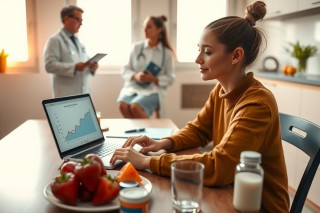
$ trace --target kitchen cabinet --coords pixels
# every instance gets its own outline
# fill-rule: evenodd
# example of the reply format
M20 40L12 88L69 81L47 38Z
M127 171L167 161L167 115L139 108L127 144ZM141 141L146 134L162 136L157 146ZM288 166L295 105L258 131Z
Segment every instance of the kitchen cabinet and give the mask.
M282 1L276 0L265 0L267 7L267 11L266 18L268 18L280 16L284 15L298 11L298 0L280 0Z
M320 7L320 0L299 0L298 3L298 9L299 11L304 10L310 9L318 7Z
M295 115L306 119L319 125L320 125L320 86L311 86L309 85L272 80L262 78L258 78L274 95L278 105L279 111L285 113ZM309 158L306 154L302 152L295 147L285 142L284 141L283 145L288 175L289 186L294 190L296 190L299 184ZM320 207L320 202L319 198L320 194L319 190L320 186L320 168L318 168L317 172L310 189L308 196L308 200Z
M278 105L279 112L283 112L289 114L299 116L300 112L300 99L302 91L301 88L300 88L286 84L280 84L275 81L265 81L265 80L261 82L274 94L274 95Z
M267 13L265 17L267 19L278 19L291 17L290 18L296 17L307 16L317 14L319 14L320 8L320 0L280 0L282 1L276 0L264 0L267 6ZM249 0L248 4L249 3L253 3L255 1L253 0Z

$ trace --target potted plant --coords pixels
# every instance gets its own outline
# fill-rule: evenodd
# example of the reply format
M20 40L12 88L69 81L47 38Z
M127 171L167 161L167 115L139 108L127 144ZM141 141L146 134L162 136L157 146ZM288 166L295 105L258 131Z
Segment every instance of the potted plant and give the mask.
M289 43L289 44L291 47L291 49L287 48L285 48L286 51L291 54L291 56L297 59L298 61L298 71L301 72L305 72L308 58L316 54L317 50L318 49L314 46L309 45L305 46L300 45L299 41L295 42L297 43Z
M8 54L4 52L4 49L2 49L2 51L0 53L0 73L4 73L6 69L6 65Z

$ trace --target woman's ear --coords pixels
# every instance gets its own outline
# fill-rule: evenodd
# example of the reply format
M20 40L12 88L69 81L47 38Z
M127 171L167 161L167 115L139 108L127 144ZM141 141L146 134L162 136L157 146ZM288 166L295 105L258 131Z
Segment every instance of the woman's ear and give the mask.
M232 57L233 55L232 60L232 64L235 64L242 60L244 56L244 51L242 47L237 47L233 52Z

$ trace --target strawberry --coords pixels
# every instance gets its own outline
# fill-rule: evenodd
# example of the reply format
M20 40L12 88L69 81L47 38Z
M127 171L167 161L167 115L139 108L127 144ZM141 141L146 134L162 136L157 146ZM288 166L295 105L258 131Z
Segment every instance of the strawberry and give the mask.
M64 172L57 176L51 184L51 190L54 196L58 198L61 201L66 204L76 206L77 204L78 192L79 184L75 177L76 176L72 173L66 173Z
M83 158L83 159L79 161L75 169L75 174L77 179L85 186L87 190L91 192L95 191L96 188L99 182L99 180L101 176L101 167L99 163L97 161L85 158Z
M87 202L91 201L91 200L93 193L93 192L88 191L84 186L83 184L80 184L79 188L78 197L81 202Z
M117 181L109 175L105 175L107 176L100 177L100 180L97 188L96 191L95 191L91 201L93 205L101 205L109 202L113 200L118 196L120 189L120 187Z
M101 167L101 176L103 176L107 175L107 173L102 160L100 157L94 154L89 154L85 156L85 158L98 161Z
M60 169L60 173L65 172L70 172L74 174L75 172L75 168L77 164L77 163L73 161L69 161L67 162L66 162L62 165Z

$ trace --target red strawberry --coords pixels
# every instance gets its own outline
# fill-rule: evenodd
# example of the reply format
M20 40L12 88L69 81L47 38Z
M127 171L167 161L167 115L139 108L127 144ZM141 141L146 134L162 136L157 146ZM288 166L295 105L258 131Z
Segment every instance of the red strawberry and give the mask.
M56 197L61 201L66 204L76 206L77 204L78 192L79 184L77 180L75 179L75 175L72 173L66 173L64 172L57 176L51 184L51 190L54 196Z
M89 154L85 156L85 158L98 161L101 167L101 176L103 176L107 175L107 173L102 160L100 157L94 154Z
M99 180L101 176L101 167L99 163L99 162L85 158L81 160L80 160L75 169L75 174L77 179L85 186L87 190L91 192L95 191L96 188L99 182Z
M66 162L61 166L60 170L61 174L63 172L68 172L75 173L75 168L77 164L77 163L73 161L70 161Z
M84 186L83 184L80 184L78 197L81 202L87 202L91 201L91 200L93 193L93 192L88 191Z
M99 184L95 192L91 201L93 205L101 205L109 202L113 200L118 196L120 189L118 182L113 178L109 175L101 177L100 178Z

